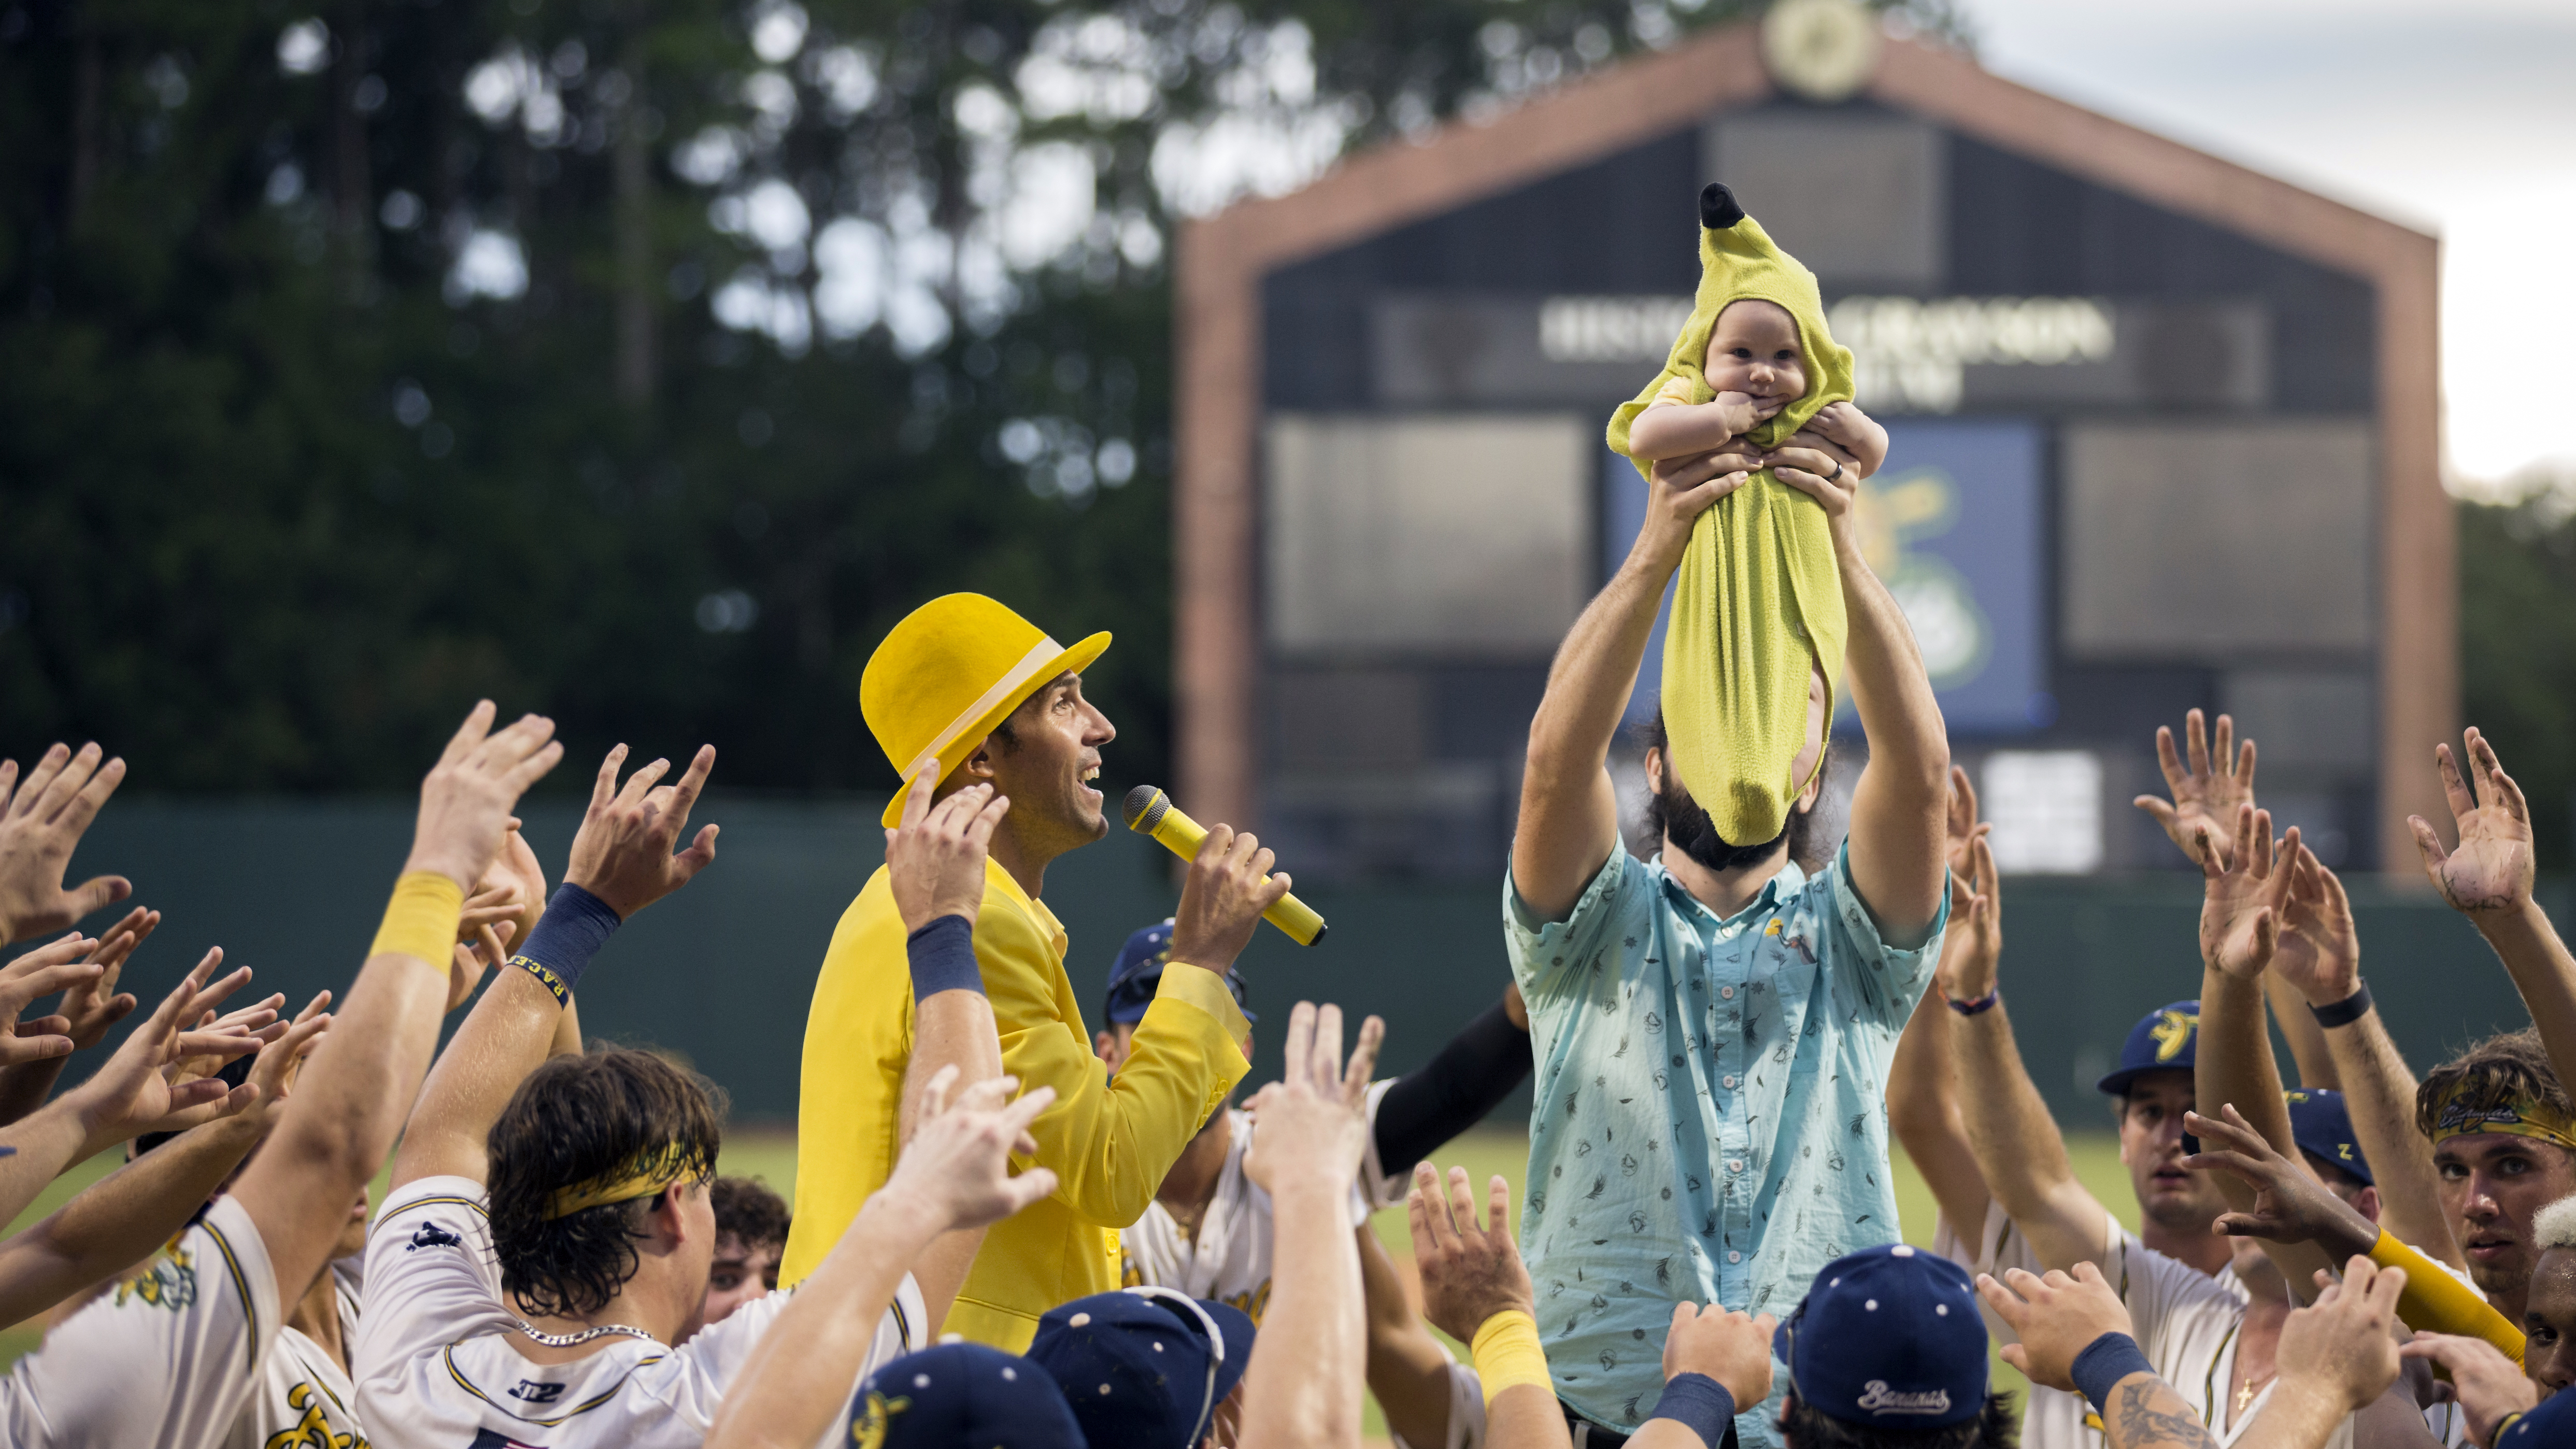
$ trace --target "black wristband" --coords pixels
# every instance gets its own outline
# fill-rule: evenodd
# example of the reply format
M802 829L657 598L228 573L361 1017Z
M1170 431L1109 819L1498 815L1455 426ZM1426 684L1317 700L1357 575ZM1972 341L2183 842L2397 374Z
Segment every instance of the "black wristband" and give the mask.
M1649 1419L1669 1419L1692 1429L1710 1449L1719 1449L1738 1410L1730 1391L1708 1375L1693 1372L1680 1374L1668 1379Z
M2075 1358L2070 1369L2070 1378L2100 1414L2108 1414L2107 1400L2111 1389L2120 1381L2138 1372L2153 1373L2153 1368L2132 1336L2111 1331L2098 1337Z
M2322 1007L2311 1004L2309 1009L2320 1026L2330 1028L2348 1025L2360 1019L2373 1009L2373 999L2367 983L2363 981L2352 995L2341 1001Z
M556 890L522 949L509 963L527 971L554 996L560 1005L566 1004L590 960L622 923L614 910L588 890L567 881Z
M960 915L941 915L906 938L907 957L916 1004L939 992L960 989L985 994L974 950L972 924Z

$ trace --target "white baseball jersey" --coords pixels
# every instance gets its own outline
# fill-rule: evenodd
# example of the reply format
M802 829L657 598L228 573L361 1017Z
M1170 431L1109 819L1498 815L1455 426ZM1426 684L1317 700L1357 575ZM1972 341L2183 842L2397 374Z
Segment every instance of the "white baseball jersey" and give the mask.
M322 1346L291 1325L283 1327L269 1353L258 1384L222 1444L224 1449L363 1449L371 1441L357 1418L355 1393L347 1372ZM354 1347L362 1308L360 1259L350 1257L331 1265L343 1347Z
M1150 1202L1140 1220L1121 1231L1122 1286L1152 1285L1173 1288L1197 1298L1226 1302L1259 1323L1271 1292L1273 1233L1270 1195L1247 1177L1242 1166L1252 1138L1252 1115L1241 1109L1229 1108L1230 1142L1214 1193L1193 1241L1160 1201ZM1402 1204L1410 1184L1406 1177L1390 1181L1378 1162L1373 1128L1377 1108L1393 1079L1373 1083L1366 1101L1371 1140L1352 1194L1353 1226L1364 1225L1375 1208Z
M246 1210L225 1196L153 1259L48 1333L42 1348L21 1359L0 1386L0 1438L15 1449L209 1449L225 1440L261 1382L282 1324L277 1288L265 1245Z
M484 1189L466 1178L431 1177L408 1184L388 1197L371 1227L364 1271L368 1302L352 1352L360 1419L370 1426L375 1449L508 1449L525 1444L565 1449L699 1449L724 1394L758 1340L792 1298L779 1292L748 1304L675 1348L626 1335L603 1338L601 1351L567 1364L534 1364L514 1350L519 1318L506 1306L491 1245ZM907 1273L877 1333L859 1378L892 1358L929 1345L929 1329L919 1289Z

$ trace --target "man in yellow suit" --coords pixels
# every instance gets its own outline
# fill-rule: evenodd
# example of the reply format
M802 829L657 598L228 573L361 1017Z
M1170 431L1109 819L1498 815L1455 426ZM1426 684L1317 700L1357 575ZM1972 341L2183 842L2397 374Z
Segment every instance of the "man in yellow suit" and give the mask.
M1119 1286L1119 1229L1138 1219L1179 1154L1247 1072L1248 1025L1222 979L1261 916L1290 886L1255 839L1217 824L1186 875L1167 972L1114 1081L1102 1073L1065 966L1067 934L1040 898L1048 862L1108 833L1103 794L1092 785L1115 728L1082 693L1080 674L1110 643L1104 632L1066 649L998 602L976 594L938 597L901 621L872 656L860 681L863 717L906 782L884 817L892 828L911 791L991 785L1009 804L991 839L984 898L971 935L979 982L938 980L928 990L981 986L999 1031L1002 1068L1026 1090L1051 1085L1057 1100L1030 1125L1035 1161L1058 1174L1057 1193L989 1230L944 1328L1015 1353L1025 1350L1047 1308ZM804 1046L794 1220L780 1275L790 1285L817 1267L870 1193L887 1181L906 1124L903 1094L916 1014L905 927L881 868L841 918L817 980Z

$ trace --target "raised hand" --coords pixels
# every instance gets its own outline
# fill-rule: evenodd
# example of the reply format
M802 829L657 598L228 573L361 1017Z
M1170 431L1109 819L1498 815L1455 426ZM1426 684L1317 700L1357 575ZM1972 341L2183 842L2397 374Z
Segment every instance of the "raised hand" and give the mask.
M2043 1277L2017 1268L2007 1270L2001 1283L1993 1275L1979 1275L1976 1289L1986 1304L2014 1330L2018 1342L2002 1346L2000 1355L2034 1382L2065 1391L2075 1391L2070 1369L2076 1357L2106 1332L2135 1336L2132 1321L2118 1293L2105 1282L2097 1266L2088 1261L2077 1264L2073 1275L2052 1269Z
M1053 1087L1040 1087L1013 1100L1019 1079L1006 1075L968 1086L952 1106L947 1098L960 1073L953 1063L942 1067L923 1089L920 1120L881 1193L890 1201L916 1205L934 1217L933 1231L980 1228L1002 1220L1053 1193L1058 1183L1052 1170L1035 1166L1014 1177L1008 1171L1011 1154L1033 1155L1038 1148L1027 1126L1056 1099Z
M2435 1382L2437 1398L2458 1403L2466 1416L2469 1441L2482 1446L2493 1445L2497 1429L2507 1417L2529 1411L2538 1405L2538 1386L2522 1368L2485 1340L2471 1337L2419 1332L2399 1350L2401 1359L2430 1361L2447 1374L2448 1382Z
M2151 815L2192 862L2203 865L2206 844L2215 844L2222 868L2232 857L2232 829L2240 808L2253 804L2257 753L2253 740L2235 743L2232 717L2222 713L2217 719L2214 748L2204 734L2204 714L2196 707L2185 716L2188 765L2178 756L2170 727L2157 728L2157 754L2172 798L2170 802L2152 795L2138 795L2132 803Z
M333 1020L326 1010L332 994L323 990L278 1035L261 1047L246 1084L254 1094L236 1115L243 1119L241 1126L255 1137L263 1136L282 1113L301 1065Z
M2427 875L2454 909L2473 915L2525 907L2531 902L2535 867L2532 830L2527 802L2480 731L2473 727L2466 731L2465 742L2472 767L2467 783L2447 743L2436 747L2437 764L2457 831L2457 845L2446 852L2432 826L2418 816L2408 817Z
M715 858L719 826L705 825L685 851L672 852L717 757L713 746L702 746L674 786L656 786L669 769L669 761L660 758L635 771L620 788L616 773L628 751L622 743L609 751L596 777L593 796L574 842L564 879L598 897L623 920L682 887Z
M211 950L90 1079L66 1095L80 1113L87 1139L84 1157L152 1129L190 1108L221 1104L217 1116L240 1110L253 1100L250 1087L230 1088L218 1079L206 1078L173 1083L163 1069L175 1066L192 1048L181 1032L183 1023L192 1022L250 979L245 968L211 984L207 982L223 953ZM241 1037L244 1051L255 1048L256 1038Z
M0 945L66 928L90 913L131 895L131 883L121 876L99 876L67 891L62 884L70 857L89 824L125 776L122 758L100 762L102 751L92 742L75 754L59 742L48 750L20 783L15 761L0 761Z
M1284 1079L1265 1086L1250 1104L1256 1127L1243 1167L1255 1183L1275 1195L1291 1183L1327 1183L1345 1191L1356 1174L1368 1144L1365 1099L1385 1026L1378 1016L1367 1017L1345 1068L1342 1058L1342 1014L1339 1006L1299 1002L1292 1012L1286 1038Z
M2269 812L2240 804L2231 858L2222 859L2207 828L2201 830L2205 893L2199 933L2203 960L2211 966L2237 979L2257 979L2275 955L2294 873L2286 866L2300 854L2299 829L2293 826L2276 850Z
M890 886L907 931L917 931L942 915L955 915L972 924L978 917L986 879L986 864L991 836L1009 808L1010 801L989 784L969 785L932 806L936 783L936 763L925 766L909 791L899 827L886 830L886 861Z
M2341 1404L2344 1413L2356 1413L2376 1402L2396 1379L2401 1361L2391 1330L2407 1274L2402 1267L2378 1267L2365 1255L2352 1256L2340 1283L2322 1269L2316 1274L2323 1288L2313 1305L2293 1311L2281 1329L2275 1360L2283 1388L2314 1393Z
M1981 822L1978 817L1978 802L1973 784L1964 768L1953 764L1950 771L1950 788L1945 819L1945 860L1953 878L1954 904L1963 901L1962 884L1970 873L1970 846L1991 833L1991 822Z
M1445 1196L1437 1170L1426 1161L1416 1165L1407 1205L1415 1257L1423 1292L1425 1318L1460 1342L1470 1342L1488 1318L1507 1311L1534 1312L1534 1286L1512 1238L1508 1214L1509 1184L1500 1174L1488 1184L1489 1220L1480 1225L1466 1168L1451 1167Z
M496 934L505 945L515 946L524 943L546 906L548 895L546 880L540 861L515 822L505 836L499 852L480 883L484 890L507 889L517 901L517 912ZM460 930L461 941L468 934Z
M67 1023L66 1032L77 1051L97 1047L107 1031L137 1008L136 996L116 990L123 969L134 950L156 930L162 919L160 911L137 908L99 937L99 943L86 959L103 968L98 977L67 992L60 1006Z
M1887 430L1850 401L1836 401L1819 410L1800 431L1820 435L1853 456L1863 479L1872 476L1882 467L1891 447Z
M1856 547L1853 516L1863 474L1857 455L1814 430L1801 430L1762 459L1779 480L1815 499L1826 511L1838 549Z
M75 1048L67 1018L59 1016L20 1021L20 1014L36 999L84 987L95 981L103 969L85 958L99 943L74 933L10 962L0 973L0 1011L9 1029L0 1035L0 1068L69 1055Z
M2184 1169L2226 1171L2254 1189L2255 1200L2251 1210L2225 1212L2213 1225L2223 1233L2283 1243L2317 1242L2331 1255L2367 1254L2379 1237L2376 1225L2326 1189L2303 1164L2277 1152L2231 1104L2222 1107L2219 1119L2187 1111L2184 1131L2200 1137L2204 1150L2183 1160Z
M1632 548L1632 557L1647 562L1667 577L1677 568L1698 517L1723 497L1744 486L1762 463L1760 452L1739 438L1712 452L1657 460L1651 467L1647 517Z
M2319 860L2312 849L2301 846L2292 865L2292 882L2282 922L2283 927L2270 967L2315 1006L2326 1006L2347 1000L2359 989L2359 945L2350 903L2338 877Z
M1290 892L1291 876L1271 873L1275 855L1248 832L1239 834L1223 823L1212 826L1188 868L1175 920L1169 958L1223 974L1246 946L1264 911Z
M1701 1373L1726 1388L1739 1408L1750 1409L1768 1399L1773 1376L1772 1346L1777 1323L1773 1314L1752 1317L1711 1304L1702 1309L1686 1301L1676 1304L1663 1353L1663 1370L1667 1380L1685 1373Z
M496 712L491 700L477 703L423 782L414 845L404 873L432 871L446 875L469 893L480 883L514 822L512 811L520 795L562 758L562 744L553 741L554 721L531 714L496 732L490 729Z
M2001 949L1999 875L1988 839L1980 832L1969 847L1970 866L1965 878L1953 878L1953 925L1939 965L1939 988L1953 1001L1974 1002L1995 990Z

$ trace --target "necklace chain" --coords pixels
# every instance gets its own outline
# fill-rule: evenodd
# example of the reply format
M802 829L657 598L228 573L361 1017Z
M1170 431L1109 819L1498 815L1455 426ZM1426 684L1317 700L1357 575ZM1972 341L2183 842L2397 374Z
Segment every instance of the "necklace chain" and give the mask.
M646 1330L630 1325L615 1323L604 1324L571 1334L552 1334L541 1331L523 1320L519 1324L519 1332L543 1346L559 1348L575 1346L604 1336L621 1335L634 1337L659 1344L659 1340Z

